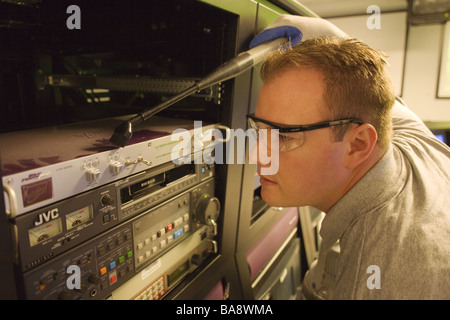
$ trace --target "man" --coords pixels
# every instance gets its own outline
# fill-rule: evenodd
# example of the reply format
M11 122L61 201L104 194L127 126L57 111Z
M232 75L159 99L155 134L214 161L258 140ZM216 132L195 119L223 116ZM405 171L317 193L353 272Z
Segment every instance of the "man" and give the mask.
M278 141L279 155L278 173L261 176L261 195L269 205L286 207L299 206L312 206L326 213L320 232L322 239L319 256L305 276L302 290L305 297L312 299L450 299L450 149L436 139L419 118L395 99L390 79L385 70L385 56L360 41L348 38L327 27L325 32L317 34L286 51L281 51L268 57L261 69L261 76L264 82L259 94L255 113L248 116L250 127L269 133L258 140L258 147L276 150L271 144ZM282 22L299 27L304 35L311 19L321 27L325 23L321 19L298 17L281 17ZM259 174L265 165L253 151L251 156L256 157ZM340 254L332 260L335 244L340 244ZM327 271L331 266L335 273L331 277ZM336 34L340 37L319 37Z

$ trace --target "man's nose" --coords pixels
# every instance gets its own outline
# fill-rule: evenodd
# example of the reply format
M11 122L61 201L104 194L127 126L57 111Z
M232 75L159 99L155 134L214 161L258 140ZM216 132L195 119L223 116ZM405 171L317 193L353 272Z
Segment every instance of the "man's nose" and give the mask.
M259 138L258 140L250 151L249 154L249 163L252 164L256 164L260 167L267 167L271 166L271 151L267 146L264 142L263 144Z

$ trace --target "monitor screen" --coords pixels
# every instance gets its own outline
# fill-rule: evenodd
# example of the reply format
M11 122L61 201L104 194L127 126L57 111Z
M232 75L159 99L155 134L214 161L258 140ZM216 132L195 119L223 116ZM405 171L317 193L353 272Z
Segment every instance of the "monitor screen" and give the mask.
M450 128L448 129L436 129L432 130L432 132L437 139L446 144L450 146Z
M435 137L442 142L445 143L445 139L444 134L435 134Z

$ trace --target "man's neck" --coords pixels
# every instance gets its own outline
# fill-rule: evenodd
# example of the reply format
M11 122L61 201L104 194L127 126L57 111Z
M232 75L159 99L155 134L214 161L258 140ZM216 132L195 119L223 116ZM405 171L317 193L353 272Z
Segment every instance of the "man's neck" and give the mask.
M371 153L369 157L359 165L352 170L346 183L342 189L341 188L342 192L337 196L336 200L327 209L319 209L326 213L343 197L351 190L356 183L364 177L364 175L372 169L384 155L387 150L382 148L377 144L376 144Z

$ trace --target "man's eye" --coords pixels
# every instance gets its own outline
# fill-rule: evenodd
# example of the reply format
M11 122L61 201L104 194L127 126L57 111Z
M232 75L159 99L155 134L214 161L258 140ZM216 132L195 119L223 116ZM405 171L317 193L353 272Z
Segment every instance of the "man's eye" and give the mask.
M288 141L294 139L293 137L288 135L282 134L280 134L280 139L285 140L283 141Z

